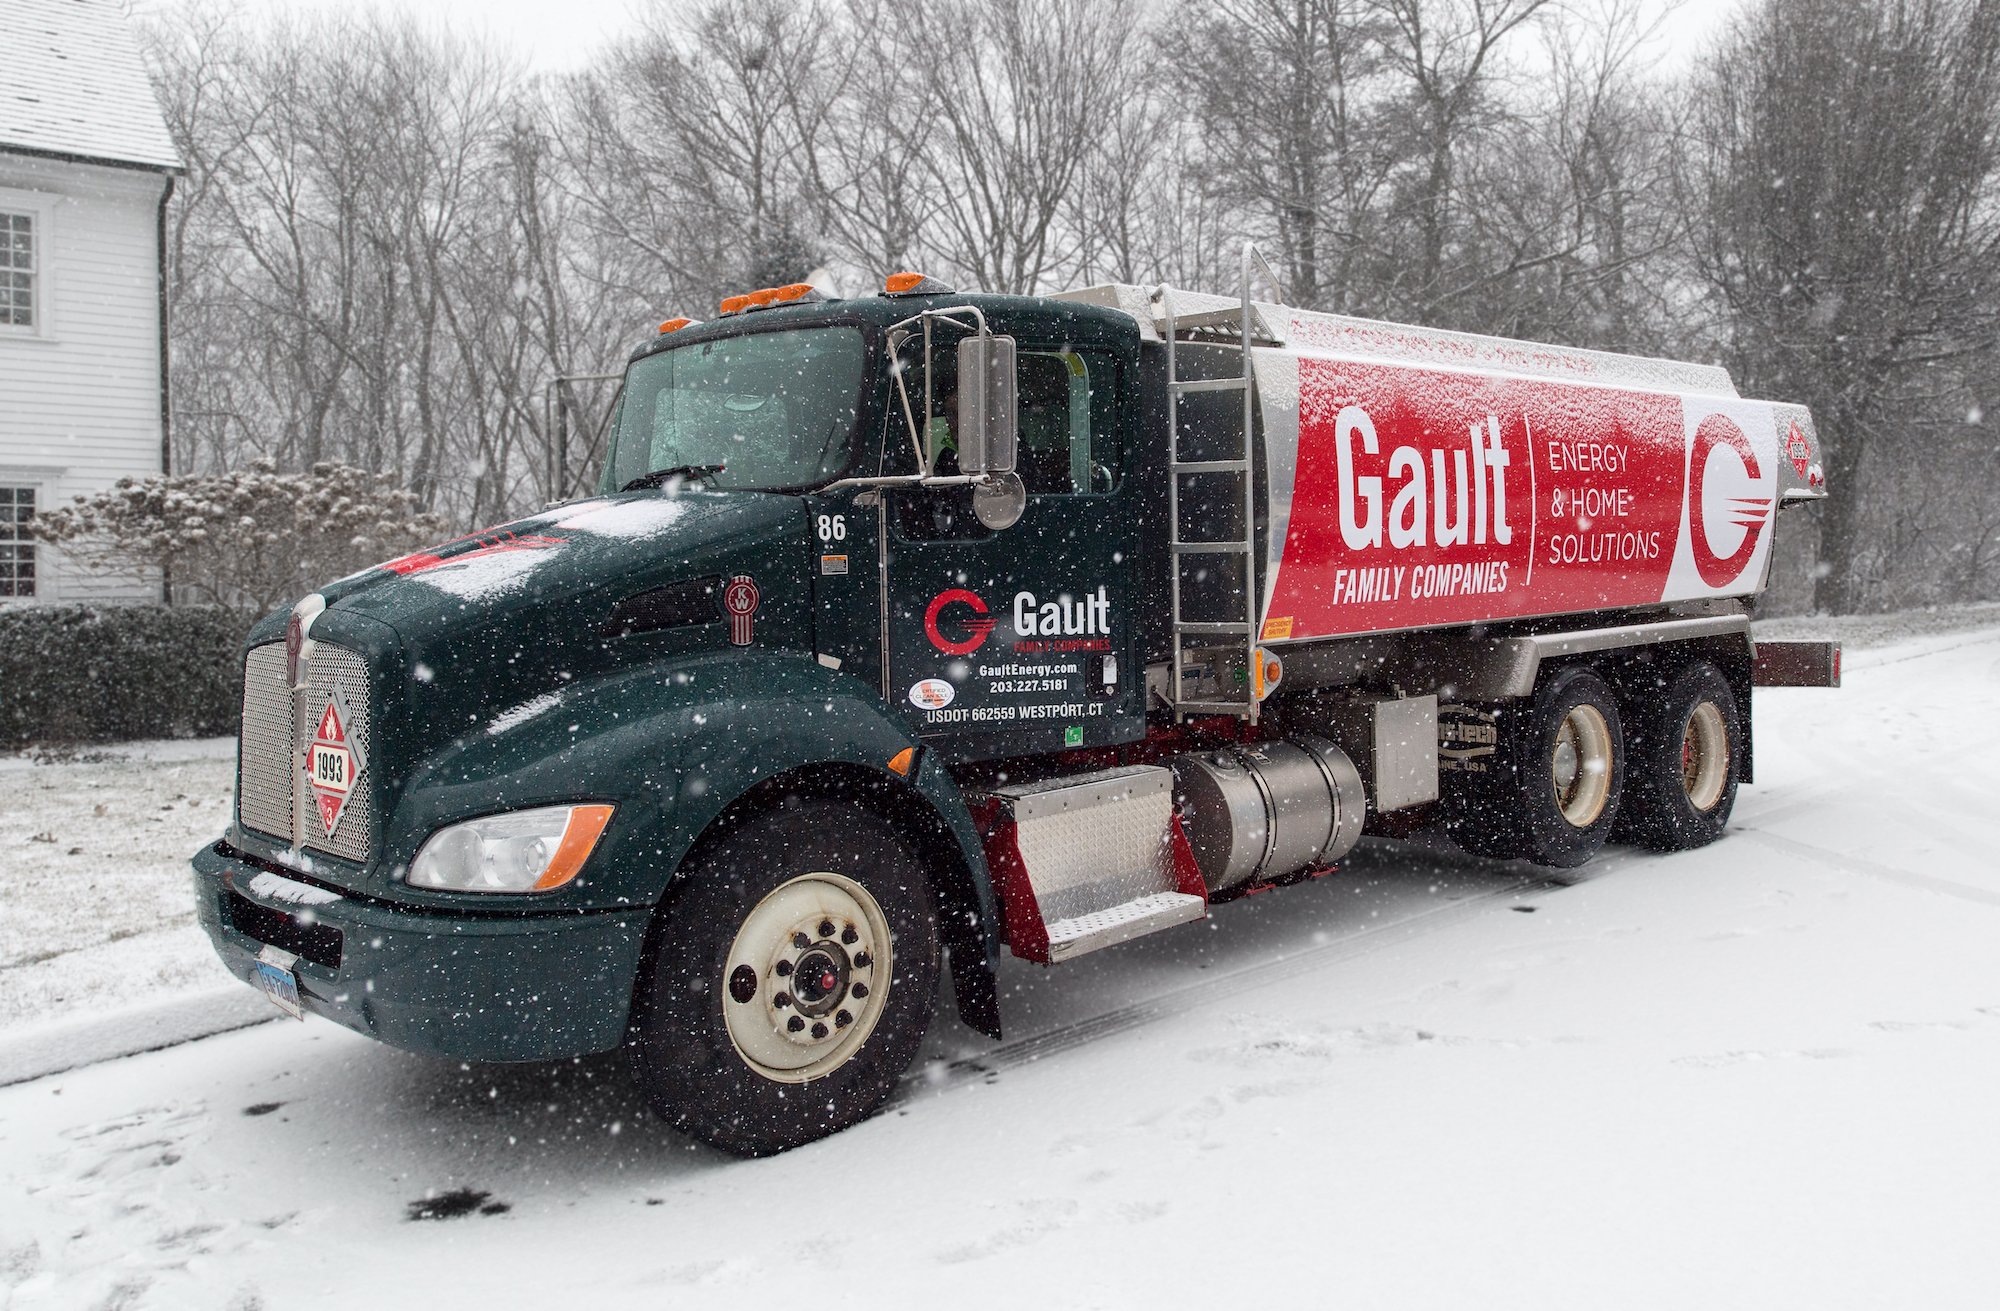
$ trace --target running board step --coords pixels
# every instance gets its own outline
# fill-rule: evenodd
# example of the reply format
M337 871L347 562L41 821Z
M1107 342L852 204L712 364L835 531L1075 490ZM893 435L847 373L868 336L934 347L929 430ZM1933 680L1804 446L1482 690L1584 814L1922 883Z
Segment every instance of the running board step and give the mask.
M993 789L978 806L989 869L1001 907L1005 943L1014 956L1051 964L1204 916L1207 896L1194 857L1174 813L1172 771L1157 765L1133 765Z
M1165 892L1148 895L1117 906L1047 925L1049 962L1064 961L1100 948L1115 945L1164 929L1205 917L1207 905L1202 897L1178 892Z

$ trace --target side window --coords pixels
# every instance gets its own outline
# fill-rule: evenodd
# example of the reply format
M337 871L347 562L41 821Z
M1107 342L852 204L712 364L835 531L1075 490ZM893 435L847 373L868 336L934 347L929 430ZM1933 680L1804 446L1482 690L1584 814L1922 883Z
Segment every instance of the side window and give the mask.
M36 541L28 535L26 525L36 512L36 489L32 487L0 486L0 600L36 597Z
M1097 354L1068 351L1022 351L1019 355L1019 449L1017 468L1030 494L1083 494L1114 490L1119 476L1111 361Z
M1105 493L1118 487L1121 464L1117 430L1113 359L1101 353L1023 348L1017 352L1019 440L1016 469L1030 495ZM912 490L898 495L898 522L904 537L918 540L977 539L993 535L973 515L970 488ZM951 352L939 351L933 366L933 397L924 433L934 472L942 475L958 474L958 416L956 364ZM920 390L913 396L918 410L923 409Z
M0 210L0 326L35 329L39 326L36 313L38 268L34 214Z

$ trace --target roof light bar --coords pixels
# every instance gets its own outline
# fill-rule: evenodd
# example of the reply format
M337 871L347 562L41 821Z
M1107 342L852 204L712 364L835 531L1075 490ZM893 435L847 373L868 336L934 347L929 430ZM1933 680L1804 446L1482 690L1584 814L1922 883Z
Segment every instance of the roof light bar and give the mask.
M778 287L759 289L751 292L724 298L718 308L723 317L782 304L808 303L826 300L825 296L809 283L801 282Z

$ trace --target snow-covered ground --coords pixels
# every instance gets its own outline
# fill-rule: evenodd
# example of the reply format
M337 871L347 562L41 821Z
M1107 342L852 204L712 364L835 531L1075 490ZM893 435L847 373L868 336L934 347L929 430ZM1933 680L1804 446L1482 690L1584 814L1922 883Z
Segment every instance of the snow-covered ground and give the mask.
M229 821L234 785L234 742L225 738L96 748L69 762L38 763L25 755L0 759L0 1034L51 1027L73 1018L141 1005L193 990L231 983L195 922L188 861L196 849L220 835Z
M616 1057L528 1067L471 1067L396 1053L321 1022L273 1024L0 1089L0 1306L828 1305L1236 1306L1279 1297L1303 1305L1498 1307L1991 1307L2000 1297L2000 1120L1990 1108L2000 1077L2000 863L1993 854L2000 762L1983 749L2000 723L2000 627L1927 633L1849 655L1846 689L1759 694L1757 775L1721 844L1670 858L1614 850L1565 886L1534 869L1370 843L1339 877L1220 908L1210 921L1046 971L1007 961L1009 1042L992 1046L948 1020L892 1110L834 1139L766 1162L733 1162L675 1137L649 1116ZM18 781L40 768L0 773L9 836Z

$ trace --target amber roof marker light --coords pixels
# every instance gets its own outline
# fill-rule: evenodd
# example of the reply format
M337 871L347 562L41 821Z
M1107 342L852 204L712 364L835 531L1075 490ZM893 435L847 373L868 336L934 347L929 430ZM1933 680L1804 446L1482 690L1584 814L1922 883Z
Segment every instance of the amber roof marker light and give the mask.
M658 327L659 335L665 335L694 325L698 322L688 317L674 317L661 322Z
M930 294L950 294L955 289L939 280L918 272L902 271L888 275L884 283L884 294L892 296Z

